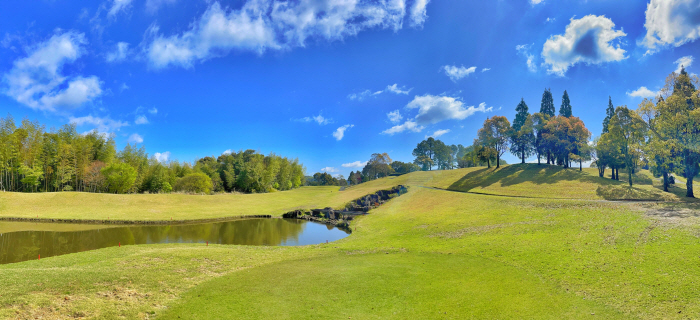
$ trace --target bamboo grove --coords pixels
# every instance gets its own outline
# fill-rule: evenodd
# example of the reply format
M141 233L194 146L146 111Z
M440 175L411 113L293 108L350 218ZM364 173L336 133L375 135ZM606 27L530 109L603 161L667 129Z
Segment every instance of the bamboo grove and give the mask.
M173 161L160 162L154 157L149 157L144 148L128 144L119 152L112 136L91 132L79 135L74 124L65 125L58 130L46 131L45 126L25 119L18 126L10 115L0 119L0 191L38 192L76 191L104 193L156 193L178 191L197 193L224 192L268 192L274 190L287 190L303 185L305 168L298 161L272 154L266 156L251 150L223 154L216 158L207 156L192 163Z

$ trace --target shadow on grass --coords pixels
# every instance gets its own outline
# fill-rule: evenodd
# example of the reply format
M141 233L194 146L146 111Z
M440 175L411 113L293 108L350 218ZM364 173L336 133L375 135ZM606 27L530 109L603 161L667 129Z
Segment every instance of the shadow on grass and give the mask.
M485 168L470 172L450 186L449 190L468 191L475 188L484 188L499 182L501 186L506 187L523 183L528 182L540 185L547 184L555 184L562 181L576 181L588 183L593 183L605 186L610 185L623 185L623 182L599 177L591 175L573 168L565 169L561 167L549 165L525 164L516 164L502 167L498 169L493 168L489 169Z

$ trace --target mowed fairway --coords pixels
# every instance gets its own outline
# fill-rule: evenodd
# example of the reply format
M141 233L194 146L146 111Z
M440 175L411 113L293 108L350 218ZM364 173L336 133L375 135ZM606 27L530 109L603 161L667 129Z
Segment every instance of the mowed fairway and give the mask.
M651 216L643 206L601 201L492 196L434 189L450 187L479 168L436 172L422 172L370 182L341 192L364 194L368 190L401 184L412 185L409 192L353 222L354 234L334 243L302 247L267 247L180 245L126 246L0 266L0 318L62 318L66 317L196 319L229 318L338 319L407 318L590 319L700 318L700 229L693 218ZM561 182L539 184L542 193L576 194ZM594 176L585 183L603 185L607 182ZM527 167L518 174L528 174ZM512 182L515 191L520 183Z

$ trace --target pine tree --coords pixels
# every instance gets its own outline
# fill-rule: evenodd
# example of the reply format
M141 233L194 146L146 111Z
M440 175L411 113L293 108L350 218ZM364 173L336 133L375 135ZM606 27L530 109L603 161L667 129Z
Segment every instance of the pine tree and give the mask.
M561 116L567 117L571 117L572 115L572 108L570 104L570 100L567 92L565 89L562 99L562 104L560 108L559 113Z
M515 131L519 131L523 125L526 121L528 116L529 116L528 107L523 98L521 98L521 102L517 105L516 110L517 113L513 123L512 127Z
M553 101L553 97L551 91L551 89L545 89L545 90L542 96L541 106L540 113L547 115L550 117L554 117L555 113L555 109Z
M614 115L615 110L613 105L611 101L611 97L609 95L609 102L608 106L606 110L606 116L603 122L603 133L605 133L609 132L609 124L610 120Z

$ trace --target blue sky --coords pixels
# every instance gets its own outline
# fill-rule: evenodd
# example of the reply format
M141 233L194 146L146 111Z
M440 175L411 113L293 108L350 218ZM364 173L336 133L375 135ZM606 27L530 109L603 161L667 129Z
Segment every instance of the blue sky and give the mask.
M700 1L676 0L629 1L581 0L442 1L438 0L301 0L187 1L183 0L27 1L8 0L0 3L0 110L19 120L25 117L55 127L74 121L81 133L93 130L115 134L119 149L129 142L145 146L150 155L185 161L230 150L252 149L300 159L309 174L323 170L344 175L359 168L374 152L387 152L395 160L412 161L411 151L418 142L433 134L448 144L471 144L484 119L498 114L513 119L516 106L523 97L533 113L538 111L543 88L551 88L558 108L564 89L570 94L574 115L580 117L595 135L599 134L609 95L615 105L637 106L644 96L651 96L663 86L665 77L683 63L692 74L698 72L693 61L700 44Z

